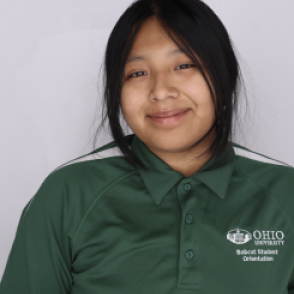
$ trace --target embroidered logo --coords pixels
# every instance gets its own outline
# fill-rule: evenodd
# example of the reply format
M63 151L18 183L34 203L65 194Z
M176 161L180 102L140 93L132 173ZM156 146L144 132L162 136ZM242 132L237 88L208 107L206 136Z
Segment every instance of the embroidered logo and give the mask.
M285 239L284 241L285 235L282 231L263 231L255 230L252 234L249 232L245 230L238 227L232 230L230 230L227 234L227 239L233 243L238 244L244 244L248 242L253 238L254 240L254 244L256 245L263 246L261 245L277 246L284 245Z
M226 236L229 241L236 244L244 244L252 240L254 245L261 246L283 246L285 242L285 236L284 232L280 231L263 231L256 230L252 233L238 227L229 231ZM279 252L280 250L273 247L269 249L260 249L249 246L251 248L244 248L242 245L242 248L236 248L236 255L241 257L241 261L274 261L276 257L278 259L280 254Z
M237 229L230 230L227 235L227 239L233 243L238 244L244 244L251 240L252 238L252 237L251 233L245 230L239 228L235 228Z

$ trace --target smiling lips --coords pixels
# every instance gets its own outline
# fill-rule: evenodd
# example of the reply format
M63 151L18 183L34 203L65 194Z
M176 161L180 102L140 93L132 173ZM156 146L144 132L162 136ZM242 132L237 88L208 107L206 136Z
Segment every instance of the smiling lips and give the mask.
M158 125L163 126L169 127L174 125L180 121L189 111L191 109L183 109L181 110L175 110L158 112L152 115L153 116L148 116L151 120L152 121Z
M155 114L149 115L149 116L153 118L161 118L174 116L186 111L190 109L176 109L178 110L162 111L153 113Z

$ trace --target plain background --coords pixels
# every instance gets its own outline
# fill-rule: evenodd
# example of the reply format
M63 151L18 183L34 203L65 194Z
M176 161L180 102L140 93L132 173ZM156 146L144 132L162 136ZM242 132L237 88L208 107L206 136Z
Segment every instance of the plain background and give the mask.
M3 272L12 244L22 209L33 196L47 175L59 165L93 150L93 139L95 130L100 120L100 104L101 98L98 77L105 48L108 37L116 21L131 2L130 0L25 0L1 1L0 10L0 34L1 38L0 55L0 132L1 136L0 157L0 278ZM235 142L240 143L251 149L294 166L293 135L294 118L293 114L294 98L293 94L294 44L293 32L294 24L294 0L206 0L205 2L215 11L225 25L237 50L246 83L247 93L250 109L243 126L244 132ZM96 148L113 139L106 133L98 138Z

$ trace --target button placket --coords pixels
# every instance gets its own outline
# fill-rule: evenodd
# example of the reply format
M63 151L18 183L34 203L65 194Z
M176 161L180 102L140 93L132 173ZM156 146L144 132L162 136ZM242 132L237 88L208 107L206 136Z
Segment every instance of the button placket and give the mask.
M199 289L198 275L199 277L198 268L198 233L197 222L195 218L197 211L197 197L195 189L196 183L190 180L184 179L179 185L177 190L180 203L182 219L181 220L180 243L179 266L178 289Z

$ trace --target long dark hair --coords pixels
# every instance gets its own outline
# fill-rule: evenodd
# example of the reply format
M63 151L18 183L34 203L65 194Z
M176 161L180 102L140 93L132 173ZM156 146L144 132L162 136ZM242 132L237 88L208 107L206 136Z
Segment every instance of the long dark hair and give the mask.
M216 119L211 129L199 140L189 150L194 148L207 137L215 127L216 136L207 150L199 156L204 156L208 153L219 157L227 147L230 138L232 134L232 118L236 109L242 80L240 68L228 32L219 18L206 4L199 0L137 0L130 5L120 17L109 36L104 57L103 100L102 111L106 107L107 113L102 115L102 122L97 130L96 135L104 124L105 120L109 118L109 125L112 136L117 145L128 161L145 169L147 168L135 155L131 149L120 123L122 112L120 106L120 99L122 84L122 78L126 61L140 25L151 16L156 15L162 27L171 39L187 54L200 70L210 90L215 106ZM197 55L207 72L207 77L203 68L193 52ZM208 78L211 82L211 87Z

